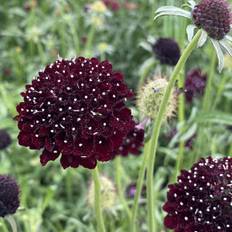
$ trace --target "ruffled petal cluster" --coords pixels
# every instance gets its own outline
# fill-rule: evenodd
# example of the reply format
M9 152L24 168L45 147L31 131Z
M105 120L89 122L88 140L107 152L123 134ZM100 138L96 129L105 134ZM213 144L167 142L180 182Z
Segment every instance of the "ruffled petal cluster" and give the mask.
M178 182L169 186L169 190L167 196L167 201L163 208L167 213L164 223L167 228L172 229L176 232L219 232L232 232L232 158L227 158L213 159L211 156L205 159L203 157L198 163L194 164L192 168L189 171L183 170L178 178Z
M133 95L124 82L122 74L118 72L113 71L112 66L108 61L101 62L95 58L89 59L80 57L70 60L60 59L48 66L42 71L38 75L30 84L26 86L26 91L22 93L23 101L17 107L18 114L17 119L20 132L18 136L19 144L31 148L29 149L43 150L40 158L42 165L46 165L48 161L57 159L59 157L63 168L83 166L87 168L95 168L97 161L110 161L114 156L114 151L119 149L125 136L133 129L135 124L132 117L131 112L125 105L125 101Z

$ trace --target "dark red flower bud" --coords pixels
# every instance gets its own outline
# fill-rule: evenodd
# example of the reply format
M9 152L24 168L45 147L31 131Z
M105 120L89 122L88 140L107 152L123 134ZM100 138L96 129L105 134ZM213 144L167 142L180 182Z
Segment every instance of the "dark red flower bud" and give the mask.
M190 103L193 101L194 97L203 95L206 86L207 80L207 75L202 73L203 72L199 69L193 69L187 73L187 76L185 82L185 90L184 88L186 100Z
M175 40L166 38L159 38L153 46L153 50L157 59L159 60L161 64L164 64L174 66L176 65L180 57L180 50L179 46Z
M169 190L167 196L167 201L163 207L163 208L168 214L165 218L164 223L167 228L172 229L176 232L204 232L208 231L213 232L232 232L232 158L226 158L214 159L210 157L206 159L202 158L199 162L193 165L190 171L183 170L178 178L178 183L169 185Z
M203 0L197 5L196 5L192 13L193 19L196 26L205 30L211 38L218 40L219 40L223 39L226 34L229 33L230 29L231 19L231 11L228 2L225 0Z
M15 180L12 178L8 176L2 175L0 175L0 217L3 217L15 213L19 206L19 187Z
M81 165L87 168L95 168L97 161L110 161L114 156L114 151L118 149L121 145L124 137L134 128L134 122L130 111L125 104L125 99L133 96L132 92L129 90L123 81L123 77L121 73L113 71L112 66L108 61L100 62L95 58L89 59L80 57L72 60L58 60L54 63L46 67L44 71L39 72L37 77L31 84L26 86L26 91L22 93L24 100L16 107L19 114L17 118L20 131L18 138L20 145L26 146L32 149L43 150L41 157L40 157L42 165L46 165L48 161L57 159L61 155L61 163L64 168L70 167L77 167Z
M0 129L0 150L4 150L5 149L10 145L12 141L11 142L11 138L9 134L6 130L2 129Z

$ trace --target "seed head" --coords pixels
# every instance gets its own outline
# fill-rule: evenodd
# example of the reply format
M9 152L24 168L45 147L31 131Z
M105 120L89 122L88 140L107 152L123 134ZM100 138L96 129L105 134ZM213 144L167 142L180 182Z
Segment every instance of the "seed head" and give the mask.
M10 145L12 141L11 142L11 138L9 134L6 130L2 129L0 129L0 150L4 150L5 149Z
M148 117L152 119L156 119L162 101L168 84L167 80L163 78L159 77L153 80L152 80L145 85L140 91L138 95L138 100L137 104L140 111L143 115L144 117ZM176 107L176 97L174 91L172 91L170 99L167 106L166 113L164 117L164 121L168 118L172 117L174 114Z
M15 213L19 206L19 187L15 180L12 178L8 176L2 175L0 175L0 217L4 217L8 215L13 214Z
M176 232L184 231L193 232L204 232L208 231L215 232L228 232L232 231L232 158L226 158L214 159L210 157L206 159L202 158L199 162L193 165L190 171L183 170L178 178L178 183L169 185L169 190L167 196L167 201L163 208L168 214L165 218L164 223L167 228L172 229Z
M43 150L40 160L42 165L46 165L48 161L57 159L61 155L60 161L63 168L83 166L87 168L95 168L97 161L110 161L114 156L114 151L118 149L121 145L124 137L134 128L134 122L132 118L131 111L125 106L125 99L132 97L132 93L123 82L123 77L121 73L113 71L112 66L108 61L100 62L95 58L89 59L80 57L72 60L58 60L54 63L46 67L44 71L39 72L38 76L31 84L26 86L26 91L22 93L24 100L17 106L18 116L16 117L20 131L18 138L20 145L28 147L32 149Z
M212 39L220 40L224 38L226 34L228 34L230 30L231 18L231 11L228 2L225 0L203 0L197 5L196 5L192 13L192 15L194 22L197 27L202 28L208 33L209 37L214 38Z
M102 205L101 206L104 210L108 210L112 208L115 205L117 197L116 190L116 189L113 182L108 178L107 177L102 175L101 177L100 175L101 201ZM88 194L88 202L91 207L94 207L95 192L94 187L94 183L93 180L90 184Z
M153 50L156 57L160 62L162 64L166 65L175 66L177 63L180 57L180 50L179 46L175 40L167 38L159 38L153 46Z

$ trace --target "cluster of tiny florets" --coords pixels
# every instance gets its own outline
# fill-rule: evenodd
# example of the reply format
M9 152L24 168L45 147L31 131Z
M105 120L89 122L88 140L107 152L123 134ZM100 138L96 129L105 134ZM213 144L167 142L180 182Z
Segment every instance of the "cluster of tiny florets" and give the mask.
M135 128L129 132L129 133L124 139L122 144L119 148L117 154L124 156L126 156L129 154L138 155L141 153L141 149L143 145L144 139L144 130L143 128L139 128L135 126Z
M33 149L42 150L41 161L42 165L46 165L48 161L57 159L61 155L60 162L64 168L70 167L77 167L81 165L88 168L95 168L97 161L108 161L114 157L114 153L121 145L124 137L133 129L135 124L130 111L125 104L126 99L132 97L132 93L124 83L122 74L112 70L112 66L108 61L100 62L96 58L88 59L79 56L79 58L68 60L61 59L52 64L47 66L44 71L39 72L38 76L33 80L31 84L26 86L26 91L22 93L24 100L17 106L18 116L16 117L20 131L18 138L19 144Z
M194 69L190 71L187 74L185 82L185 94L186 100L190 103L193 101L194 97L201 96L204 94L205 86L206 88L207 79L207 75L202 73L203 72L199 69Z
M156 41L156 43L152 46L153 48L153 50L156 57L160 62L162 64L166 65L175 66L177 63L180 57L180 50L179 46L175 40L167 38L161 38Z
M15 180L12 178L8 176L2 175L0 175L0 217L4 217L8 215L13 214L15 213L19 206L19 187Z
M165 218L164 223L167 228L172 229L176 232L204 232L208 231L215 232L232 232L232 158L226 158L214 159L210 157L206 159L202 159L192 167L190 171L183 170L178 178L178 183L169 185L169 190L167 196L168 199L163 208L168 214Z
M4 129L0 129L0 150L4 150L5 149L10 145L12 141L11 142L11 138L8 132Z
M146 117L153 119L156 119L158 113L160 108L161 102L162 102L168 85L168 81L164 78L158 77L149 82L139 91L138 98L138 103L137 101L138 108L145 118ZM175 92L173 89L165 113L164 120L173 116L176 109L176 97Z
M205 30L211 38L218 40L220 40L224 38L226 34L228 34L230 30L231 18L231 11L228 2L225 0L203 0L197 5L196 5L192 13L192 15L195 25Z

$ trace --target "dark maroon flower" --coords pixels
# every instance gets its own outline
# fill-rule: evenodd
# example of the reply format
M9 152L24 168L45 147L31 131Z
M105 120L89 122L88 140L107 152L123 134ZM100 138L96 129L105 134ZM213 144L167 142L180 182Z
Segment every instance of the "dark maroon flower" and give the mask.
M194 97L203 95L206 86L207 80L207 75L202 73L203 72L199 69L194 69L190 71L187 74L185 82L185 94L186 100L190 103L192 102Z
M198 163L194 164L190 171L183 170L178 178L178 183L169 185L169 190L167 196L167 201L163 207L164 211L168 213L164 220L164 223L167 228L172 229L176 232L231 232L232 230L232 158L226 158L214 159L210 157L206 159L202 158Z
M113 11L118 11L120 8L121 7L119 1L117 0L102 0L102 1L107 7L108 8Z
M136 183L132 183L128 185L126 189L126 197L130 199L133 199L135 197L136 191ZM141 196L144 197L145 197L146 193L146 188L145 184L142 188L142 191Z
M124 156L126 156L129 154L139 155L141 151L142 145L143 147L144 135L144 129L139 127L137 127L135 126L123 140L123 141L122 145L121 145L116 153L117 154Z
M211 38L218 40L219 40L223 39L226 34L229 33L230 29L231 19L231 13L229 5L227 1L225 0L203 0L197 5L196 5L192 13L193 19L196 26L205 30Z
M179 46L175 40L167 38L159 38L153 46L153 50L157 59L159 60L161 64L169 65L174 66L176 65L180 57L180 50Z
M2 175L0 175L0 217L4 217L8 215L13 214L15 213L19 206L19 187L15 180L12 178L8 176Z
M100 62L95 58L89 59L81 57L71 60L58 60L54 63L46 67L44 71L39 72L38 76L31 84L26 86L26 91L22 93L24 100L17 106L18 116L16 117L20 131L18 138L20 145L26 146L32 149L44 149L40 158L42 165L46 165L48 161L57 159L61 155L61 163L64 168L70 167L77 167L81 165L87 168L95 168L97 161L110 161L114 156L114 151L120 147L124 138L134 126L134 122L131 115L131 111L126 107L124 102L126 98L132 97L132 93L123 82L123 77L121 73L112 71L112 66L108 61Z
M0 150L4 150L5 149L10 145L12 141L10 136L8 132L4 129L0 129Z

